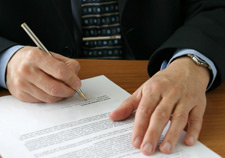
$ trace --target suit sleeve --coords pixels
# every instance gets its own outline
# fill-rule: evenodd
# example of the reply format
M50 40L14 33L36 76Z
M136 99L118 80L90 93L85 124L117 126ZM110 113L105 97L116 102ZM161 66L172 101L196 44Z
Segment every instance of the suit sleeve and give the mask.
M0 36L0 55L2 53L9 48L15 45L17 45L17 43L10 41Z
M220 85L225 77L225 42L225 0L204 0L200 1L194 0L186 0L183 5L184 6L185 23L181 27L177 29L171 37L158 49L154 52L150 59L148 67L148 71L150 76L154 75L160 68L161 64L166 59L161 57L170 58L174 52L178 49L188 48L197 50L202 53L214 63L216 67L218 72L215 80L211 88L212 89Z

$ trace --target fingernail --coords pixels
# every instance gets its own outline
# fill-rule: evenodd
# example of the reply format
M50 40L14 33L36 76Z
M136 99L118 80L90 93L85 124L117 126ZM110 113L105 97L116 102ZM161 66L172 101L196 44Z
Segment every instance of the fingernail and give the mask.
M195 138L192 136L190 136L188 140L191 146L192 145L195 143Z
M151 154L153 148L151 144L149 143L147 143L147 145L146 143L143 149L143 150L149 154Z
M140 137L136 137L134 141L134 145L136 148L140 148L139 147L141 143L141 138Z
M161 148L163 152L170 152L171 148L171 144L167 142L165 142L162 147L163 148Z

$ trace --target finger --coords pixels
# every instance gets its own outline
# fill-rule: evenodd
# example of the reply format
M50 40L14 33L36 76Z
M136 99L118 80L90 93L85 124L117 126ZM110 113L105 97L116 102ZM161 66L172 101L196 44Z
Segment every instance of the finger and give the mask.
M20 92L22 91L18 92L15 94L13 95L15 96L20 100L24 102L37 103L43 102L42 101L34 97L28 93L24 92Z
M179 138L181 133L185 127L186 126L189 114L190 111L193 106L191 104L192 102L186 102L180 101L177 105L172 116L171 120L171 124L163 141L160 145L160 151L167 154L172 152ZM189 105L187 104L189 103Z
M188 123L188 129L184 140L187 145L194 145L196 142L199 136L201 130L205 108L201 108L201 106L197 107L197 105L190 113Z
M160 93L154 93L154 95L152 91L146 91L144 92L142 97L136 113L134 127L133 131L132 140L134 147L139 148L140 148L140 146L144 137L146 131L148 127L150 118L157 104L160 102L161 98L159 95L155 95ZM148 146L149 150L153 150L151 148L151 144L147 144L146 146Z
M148 129L146 129L146 132L143 141L141 145L141 149L144 154L149 155L153 154L156 148L163 130L168 122L172 111L174 106L176 103L178 99L178 96L175 96L175 98L170 95L168 97L164 97L161 101L160 103L156 103L157 105L157 106L154 111L148 124Z
M63 56L59 54L53 53L54 54L54 58L55 57L59 60L65 63L66 63L66 64L73 73L74 71L77 75L80 69L80 64L77 60L68 58Z
M45 73L41 71L36 69L37 70L31 70L33 71L32 75L31 75L28 77L27 78L28 81L36 86L49 95L53 97L66 98L71 96L75 93L73 89L69 87L65 84L57 80L56 80L50 76L46 75ZM36 96L37 95L42 98L40 94L39 95L37 94L41 91L36 90L34 96Z
M39 68L46 73L59 80L65 83L71 87L75 90L75 89L79 89L81 86L81 82L79 78L74 71L73 73L64 62L60 61L59 60L48 55L47 57L45 54L45 60L39 64L38 65Z
M20 80L16 82L17 84L16 89L11 92L10 90L10 92L19 99L26 102L56 102L63 99L63 98L54 97L49 95L35 86L31 83L24 80Z
M116 121L123 120L130 116L133 111L136 110L141 98L141 92L140 87L137 91L125 100L124 100L118 108L111 113L110 114L109 116L111 120Z
M37 102L43 102L50 103L57 102L65 98L59 97L55 97L48 94L40 89L34 85L30 83L25 86L24 87L24 91L28 94L34 98L35 98L39 101Z
M27 81L22 79L23 80L16 78L18 79L14 80L14 82L13 82L8 83L7 81L7 86L11 94L21 100L21 101L35 103L33 102L37 103L35 102L41 102L41 100L39 100L36 98L32 96L31 96L29 92L23 91L28 87L26 86L28 83Z

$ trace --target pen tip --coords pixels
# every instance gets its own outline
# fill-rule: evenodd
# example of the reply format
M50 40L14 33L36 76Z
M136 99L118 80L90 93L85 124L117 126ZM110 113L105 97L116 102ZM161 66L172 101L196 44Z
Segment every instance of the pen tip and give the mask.
M87 99L83 92L82 93L81 89L77 89L76 91L86 102Z
M83 94L81 95L84 100L86 101L87 99L85 95Z

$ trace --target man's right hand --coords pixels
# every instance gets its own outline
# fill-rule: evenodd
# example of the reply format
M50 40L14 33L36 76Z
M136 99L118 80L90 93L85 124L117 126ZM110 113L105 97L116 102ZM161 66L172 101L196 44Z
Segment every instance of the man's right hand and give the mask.
M19 99L26 102L56 102L63 99L71 96L75 93L75 89L81 88L81 82L77 75L80 69L80 65L78 61L53 53L54 57L49 56L49 55L40 49L36 47L31 47L27 46L19 50L11 59L8 64L7 69L6 80L6 84L10 93Z

